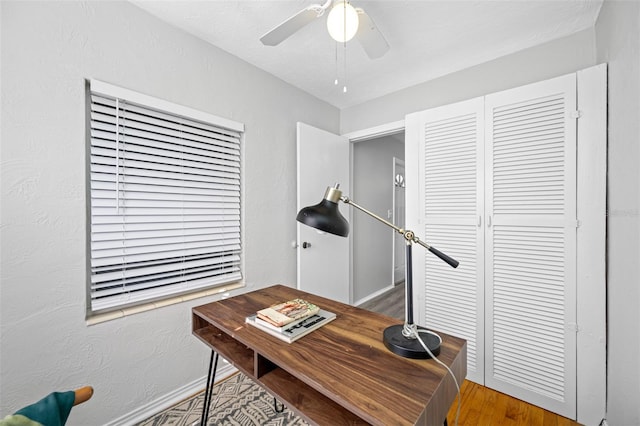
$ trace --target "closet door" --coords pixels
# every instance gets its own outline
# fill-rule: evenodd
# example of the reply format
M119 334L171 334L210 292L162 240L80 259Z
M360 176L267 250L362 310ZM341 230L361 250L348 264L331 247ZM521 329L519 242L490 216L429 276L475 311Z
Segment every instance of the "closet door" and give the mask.
M414 290L418 324L466 339L468 364L467 379L480 383L484 382L484 347L483 343L484 313L483 285L484 241L481 215L484 209L483 178L484 133L483 126L484 116L483 99L479 98L418 113L407 116L407 154L405 160L407 164L407 210L407 220L418 217L406 228L414 230L419 237L460 262L459 268L454 269L419 246L414 246ZM410 176L410 170L418 170L417 176Z
M574 74L507 91L485 96L486 126L486 249L485 254L486 318L486 385L508 394L568 417L576 418L576 273L575 269L576 237L576 83Z

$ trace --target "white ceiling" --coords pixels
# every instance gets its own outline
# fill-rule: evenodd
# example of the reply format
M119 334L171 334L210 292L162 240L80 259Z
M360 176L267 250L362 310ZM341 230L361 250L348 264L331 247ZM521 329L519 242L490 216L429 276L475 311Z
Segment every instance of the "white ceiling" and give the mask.
M343 63L344 47L333 42L326 30L326 15L305 27L276 47L263 46L259 40L262 35L294 14L313 3L322 4L325 0L240 0L129 0L153 15L202 39L339 108L355 105L392 92L592 27L595 23L603 0L350 0L354 6L363 8L374 21L391 46L386 55L376 60L369 59L355 39L346 44L347 94L343 93L342 85L334 86L336 72L342 82L345 68Z

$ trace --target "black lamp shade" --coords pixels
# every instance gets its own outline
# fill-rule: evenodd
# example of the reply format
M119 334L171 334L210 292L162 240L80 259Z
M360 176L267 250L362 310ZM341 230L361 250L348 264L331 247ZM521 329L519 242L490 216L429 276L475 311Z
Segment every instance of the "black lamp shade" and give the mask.
M348 236L349 230L349 225L345 218L340 214L337 203L324 199L319 204L312 206L306 207L300 210L296 218L299 222L325 232L344 237Z

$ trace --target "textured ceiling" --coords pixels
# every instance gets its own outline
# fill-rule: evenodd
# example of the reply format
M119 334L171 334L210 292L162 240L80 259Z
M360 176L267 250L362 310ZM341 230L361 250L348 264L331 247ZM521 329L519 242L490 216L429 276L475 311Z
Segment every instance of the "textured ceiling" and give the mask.
M370 60L355 39L346 44L346 67L344 63L345 47L332 41L326 30L326 15L313 22L277 46L263 46L259 40L262 35L292 15L313 3L324 3L324 0L281 0L277 1L255 0L226 1L220 0L130 0L136 5L161 19L202 39L339 108L351 106L392 92L592 27L595 23L603 0L478 0L472 1L448 0L351 0L354 6L363 8L386 38L391 47L384 57ZM346 69L347 94L341 89ZM333 85L336 75L342 83L338 86Z

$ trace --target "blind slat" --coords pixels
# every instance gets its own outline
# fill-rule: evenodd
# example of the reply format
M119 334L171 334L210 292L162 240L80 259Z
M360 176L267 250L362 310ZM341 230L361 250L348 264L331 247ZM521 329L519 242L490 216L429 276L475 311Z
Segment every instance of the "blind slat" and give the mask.
M132 279L137 277L144 278L151 275L166 274L185 273L181 270L176 270L174 263L164 263L162 264L155 264L140 268L123 269L114 271L110 270L105 272L95 274L92 278L92 283L112 283L116 281L123 283L128 279ZM222 265L227 264L239 265L240 261L240 256L236 255L230 256L226 255L213 258L208 257L182 261L182 269L191 272L218 268Z
M149 288L142 291L135 291L121 292L114 294L110 294L109 297L97 297L92 300L92 309L95 311L108 311L123 306L146 302L150 300L155 300L180 294L192 291L224 285L228 283L238 281L242 279L241 271L233 271L224 276L207 277L196 280L182 282L172 285Z

